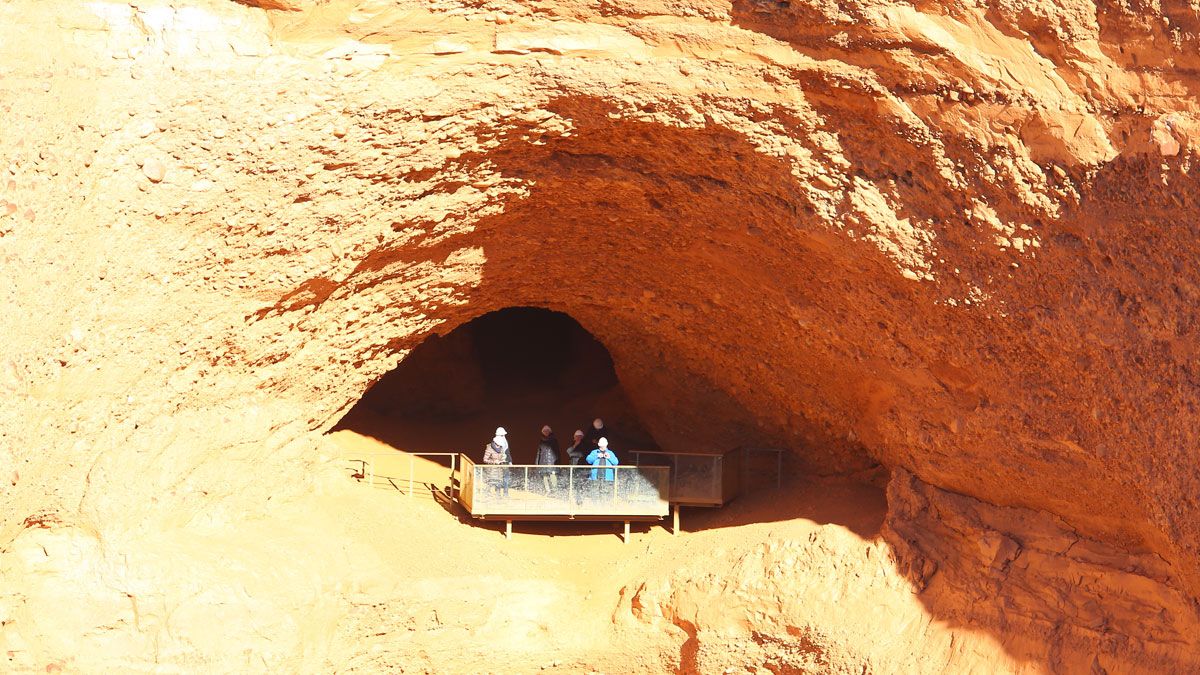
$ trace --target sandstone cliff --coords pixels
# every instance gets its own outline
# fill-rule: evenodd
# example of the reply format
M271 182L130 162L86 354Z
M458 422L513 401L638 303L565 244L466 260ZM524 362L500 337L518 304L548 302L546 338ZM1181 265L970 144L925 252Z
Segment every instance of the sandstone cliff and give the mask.
M537 305L569 313L606 345L633 403L661 444L723 448L740 442L786 445L804 473L830 475L884 467L890 476L884 549L932 618L995 637L1014 662L1060 672L1200 670L1200 456L1196 435L1200 237L1194 168L1200 17L1188 3L1062 2L555 2L153 0L136 4L18 0L0 5L0 307L0 480L0 640L17 670L61 662L83 670L220 667L323 669L332 657L318 630L347 611L340 591L328 586L359 542L319 515L314 493L334 468L320 438L366 390L422 340L496 308ZM264 573L259 563L301 552L306 564ZM245 663L242 644L253 633L270 637L255 644L262 662ZM877 657L875 668L900 671L903 662Z

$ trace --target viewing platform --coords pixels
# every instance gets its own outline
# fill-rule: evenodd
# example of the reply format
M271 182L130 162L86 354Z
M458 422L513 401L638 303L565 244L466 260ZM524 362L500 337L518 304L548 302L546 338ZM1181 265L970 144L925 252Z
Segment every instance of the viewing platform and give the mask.
M427 485L459 505L473 518L506 522L505 536L510 536L513 521L624 521L627 541L631 522L659 521L672 514L672 531L678 534L680 506L719 507L734 499L748 481L746 469L761 452L774 453L770 458L778 480L780 450L739 448L722 453L712 454L629 450L630 463L615 466L567 465L481 465L463 453L371 453L351 460L360 463L355 476L375 485L377 478L412 496L416 487ZM444 490L417 476L415 459L447 461L448 482ZM755 467L754 474L766 474L770 469Z
M667 467L622 465L606 467L578 466L504 465L479 465L465 455L459 455L456 499L474 518L511 521L519 520L561 521L565 520L618 521L630 522L660 520L669 513L668 486L671 472Z

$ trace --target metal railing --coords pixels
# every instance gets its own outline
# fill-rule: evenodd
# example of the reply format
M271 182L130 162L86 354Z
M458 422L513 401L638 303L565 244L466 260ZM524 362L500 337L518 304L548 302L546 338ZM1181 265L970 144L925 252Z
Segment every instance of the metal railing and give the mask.
M599 467L583 465L478 465L464 457L462 464L462 502L474 516L537 516L573 518L581 516L663 517L669 512L668 492L669 468L623 465Z
M782 483L784 455L787 451L783 448L763 447L750 447L744 446L739 448L743 456L741 464L742 470L742 485L752 485L751 477L756 473L760 476L767 472L756 466L755 458L774 454L773 460L775 472L775 489L781 488Z
M719 454L660 451L656 450L628 450L636 465L665 466L671 468L669 498L672 503L701 506L720 506L730 501L741 492L748 489L761 489L762 478L773 473L776 488L781 487L784 450L778 448L738 447ZM762 459L769 460L772 466L766 467Z
M722 454L629 450L636 465L664 466L670 468L669 501L678 504L718 506L734 498L739 492L737 458L732 451Z
M365 480L370 485L374 485L377 476L386 480L398 491L404 492L410 497L414 494L416 483L426 484L416 479L416 469L415 458L420 457L450 457L450 463L447 476L447 491L452 500L455 495L455 479L460 453L440 452L423 452L386 451L382 452L342 452L343 459L360 464L355 475L360 480ZM400 472L391 476L388 466L398 462L403 466L407 465L407 476ZM407 492L399 487L407 482ZM380 470L389 472L385 474Z

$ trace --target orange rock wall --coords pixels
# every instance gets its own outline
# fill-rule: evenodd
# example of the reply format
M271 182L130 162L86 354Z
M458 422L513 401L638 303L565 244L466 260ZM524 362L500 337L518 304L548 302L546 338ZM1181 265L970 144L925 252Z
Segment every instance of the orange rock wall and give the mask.
M740 443L786 445L805 472L848 473L881 464L893 472L887 540L936 615L1005 634L1016 655L1053 668L1100 645L1115 663L1194 664L1200 573L1195 425L1196 181L1194 177L1196 12L1181 3L1148 6L1107 3L484 3L324 2L44 3L25 0L1 6L0 265L4 270L0 387L4 388L0 539L14 552L36 523L114 542L173 527L222 533L274 500L303 499L321 433L423 338L505 305L543 306L573 315L609 348L621 380L656 438L667 447L721 448ZM1039 642L1046 625L1061 626L1062 638ZM77 547L82 560L110 553ZM7 554L9 575L26 564Z

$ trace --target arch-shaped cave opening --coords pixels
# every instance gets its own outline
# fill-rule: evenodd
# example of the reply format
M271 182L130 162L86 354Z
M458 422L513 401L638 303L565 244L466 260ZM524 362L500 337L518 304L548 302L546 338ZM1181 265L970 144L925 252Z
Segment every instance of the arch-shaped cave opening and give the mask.
M499 425L507 428L516 463L532 463L543 424L551 425L564 449L576 429L584 429L596 417L603 418L616 447L652 449L657 447L623 390L608 349L570 315L536 307L511 307L484 314L442 335L431 335L415 347L398 366L375 383L333 429L347 430L376 439L396 449L417 452L466 452L474 457Z

